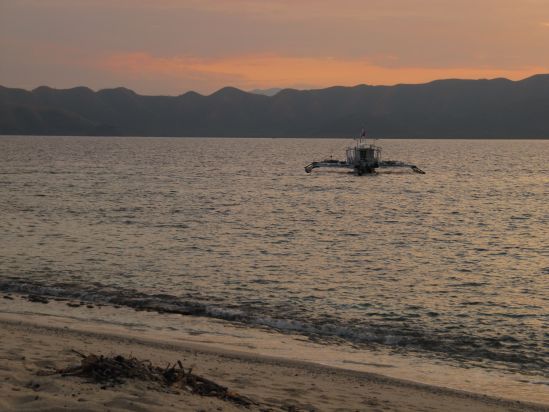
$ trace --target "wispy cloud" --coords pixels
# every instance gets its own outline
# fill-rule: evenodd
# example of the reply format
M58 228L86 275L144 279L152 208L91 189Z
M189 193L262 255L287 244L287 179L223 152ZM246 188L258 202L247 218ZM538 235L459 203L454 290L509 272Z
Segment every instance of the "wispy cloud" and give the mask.
M321 87L338 84L392 84L400 82L420 82L446 77L475 78L507 77L515 79L546 70L549 65L549 54L545 53L549 32L549 2L545 0L387 0L156 0L36 0L0 1L0 53L0 76L5 85L49 84L64 88L78 83L98 87L124 85L146 93L171 93L191 89L208 92L228 84L243 88L266 87Z
M500 70L488 67L484 68L465 67L455 68L397 67L381 67L365 59L345 60L329 58L304 58L269 54L249 55L215 59L205 59L190 57L156 57L144 52L139 53L125 53L109 55L97 63L102 69L127 76L134 79L156 77L168 77L186 82L192 89L192 79L212 79L212 87L200 90L204 92L212 92L218 87L229 84L245 89L259 87L263 88L276 86L310 88L325 87L334 85L379 84L414 83L424 82L440 78L482 78L505 77L513 79L520 79L536 73L549 71L545 67L527 67L515 70Z

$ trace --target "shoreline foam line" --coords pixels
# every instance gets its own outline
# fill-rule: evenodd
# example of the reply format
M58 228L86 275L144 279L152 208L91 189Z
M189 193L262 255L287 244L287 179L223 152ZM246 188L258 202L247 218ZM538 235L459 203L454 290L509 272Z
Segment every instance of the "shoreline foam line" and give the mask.
M238 308L229 308L218 305L165 294L148 294L134 290L116 289L111 286L95 284L85 289L80 285L66 283L47 285L36 282L11 278L0 282L0 291L22 295L36 296L51 299L73 299L92 304L115 305L123 306L137 310L192 316L202 316L232 322L238 322L248 327L267 327L281 333L297 333L329 342L330 339L342 339L353 344L366 345L380 345L388 348L420 351L430 355L461 362L499 362L512 372L518 371L544 375L548 369L547 360L543 353L529 353L526 347L520 350L514 345L506 345L505 343L515 344L516 339L509 337L510 342L500 342L486 337L429 330L426 325L418 324L413 326L400 324L390 325L373 321L369 324L355 326L349 323L318 323L310 322L305 319L290 319L280 318L264 312L250 313ZM528 364L529 371L521 370Z

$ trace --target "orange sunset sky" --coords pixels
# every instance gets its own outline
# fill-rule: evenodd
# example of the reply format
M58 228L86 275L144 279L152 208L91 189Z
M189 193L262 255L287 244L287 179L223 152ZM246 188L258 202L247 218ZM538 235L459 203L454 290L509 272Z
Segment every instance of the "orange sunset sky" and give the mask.
M124 86L143 94L177 95L192 89L206 95L224 86L233 86L246 90L277 87L317 88L338 85L415 83L444 78L486 78L505 77L516 80L538 73L549 73L549 0L252 0L0 0L0 84L9 87L33 88L42 85L63 88L85 85L95 89Z

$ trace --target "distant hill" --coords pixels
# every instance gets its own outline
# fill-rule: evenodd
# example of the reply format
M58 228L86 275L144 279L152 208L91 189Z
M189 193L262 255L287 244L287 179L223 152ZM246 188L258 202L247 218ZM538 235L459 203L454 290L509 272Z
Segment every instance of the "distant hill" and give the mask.
M176 97L160 96L143 96L124 88L106 89L95 92L85 87L58 90L43 86L31 91L0 86L0 134L79 135L190 136L339 137L355 136L364 126L372 137L442 138L549 138L549 73L517 81L504 79L484 80L442 80L416 85L333 87L316 90L302 90L284 89L272 96L249 93L228 86L206 97L192 91Z
M280 88L270 88L268 89L255 89L248 92L255 94L270 96L273 96L280 92L280 91L284 89Z

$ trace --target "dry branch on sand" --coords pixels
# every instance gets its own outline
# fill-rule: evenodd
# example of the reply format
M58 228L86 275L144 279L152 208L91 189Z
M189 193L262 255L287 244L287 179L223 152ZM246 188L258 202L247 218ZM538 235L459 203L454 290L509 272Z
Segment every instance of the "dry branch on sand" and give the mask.
M93 382L100 383L106 386L113 386L124 383L124 379L135 379L159 385L159 389L185 389L193 393L203 396L213 396L244 406L249 406L254 403L249 399L234 392L229 391L227 387L218 384L210 380L192 373L192 369L185 370L182 364L179 360L175 363L164 368L152 365L150 361L138 359L134 357L125 357L120 355L109 357L102 355L98 356L94 354L86 355L73 351L82 357L81 364L57 370L53 373L65 376L76 376L88 378ZM46 372L41 374L50 374Z

